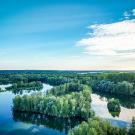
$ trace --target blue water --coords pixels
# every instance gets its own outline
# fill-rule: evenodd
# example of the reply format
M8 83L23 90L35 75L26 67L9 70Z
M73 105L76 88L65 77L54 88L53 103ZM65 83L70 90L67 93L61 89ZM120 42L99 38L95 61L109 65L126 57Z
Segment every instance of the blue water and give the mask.
M12 114L12 99L13 99L15 95L11 92L1 92L0 95L0 135L32 135L43 135L41 134L48 135L65 135L65 132L63 131L61 131L47 127L45 126L47 125L40 125L24 122L19 121L15 121ZM52 88L52 86L44 84L43 90L41 91L46 91L48 89ZM26 95L26 92L25 93Z
M41 116L37 114L14 113L13 114L12 107L12 100L16 95L11 92L7 91L0 93L0 135L48 135L66 135L69 129L73 127L78 124L79 124L79 121L74 119L70 120L65 120L54 118L49 118L45 116ZM107 105L107 100L106 96L101 96L98 94L92 94L92 108L97 116L107 119L111 124L120 127L129 127L131 122L132 116L135 116L135 108L126 107L126 100L121 106L121 111L119 116L115 117L114 117L108 112ZM52 88L52 86L45 84L43 84L43 89L40 91L46 93L46 91ZM29 93L23 90L23 94L31 94L34 90ZM3 90L6 86L7 85L0 85L0 86ZM134 107L134 103L132 101L132 103Z

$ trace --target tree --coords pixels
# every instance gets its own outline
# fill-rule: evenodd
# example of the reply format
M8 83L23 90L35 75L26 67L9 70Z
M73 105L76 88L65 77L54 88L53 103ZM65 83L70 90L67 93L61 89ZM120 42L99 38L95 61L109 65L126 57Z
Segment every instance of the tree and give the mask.
M107 106L109 111L112 112L120 112L121 109L120 106L119 100L113 98L109 100Z

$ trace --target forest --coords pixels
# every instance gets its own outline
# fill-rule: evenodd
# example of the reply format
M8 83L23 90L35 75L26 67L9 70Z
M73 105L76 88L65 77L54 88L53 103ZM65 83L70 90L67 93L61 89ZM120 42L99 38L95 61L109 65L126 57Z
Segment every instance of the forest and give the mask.
M112 126L106 121L100 118L96 117L92 118L90 118L86 121L88 122L83 122L79 125L69 131L68 135L134 135L135 133L135 118L133 117L132 121L132 125L130 129L128 130L127 130L124 128L120 128Z
M91 74L85 73L87 74L80 74L80 72L60 71L62 72L58 71L38 72L29 72L25 71L23 72L4 72L0 73L0 84L10 84L8 83L14 84L13 88L19 87L20 90L22 86L22 88L25 87L31 87L32 83L36 82L37 83L33 85L38 85L37 81L38 82L47 83L51 85L56 86L67 83L78 83L87 85L93 88L91 89L94 91L96 91L103 92L112 94L126 96L135 96L135 73L115 72L104 72ZM12 89L12 86L11 88L8 89Z
M106 93L112 95L127 97L135 97L135 73L125 72L108 72L86 73L82 74L81 71L41 71L23 71L19 72L18 70L13 72L0 72L0 84L10 84L12 85L6 88L7 91L13 91L16 93L22 90L38 90L38 93L33 93L30 95L17 95L13 100L13 110L14 114L20 113L24 118L23 114L29 114L33 115L39 114L54 118L67 119L81 119L81 124L78 123L77 126L71 128L67 134L72 135L134 135L135 131L135 120L133 117L131 128L129 129L112 126L109 122L103 119L96 117L94 112L91 107L91 92L97 92ZM119 112L121 108L120 107L120 101L118 100L110 99L107 106L111 112ZM43 83L49 84L54 87L45 94L39 92L43 87Z
M108 81L104 80L101 80L103 81L96 82L93 86L93 91L105 92L118 95L129 96L135 96L135 84L127 81L124 81L115 83L107 80Z
M93 111L91 109L90 104L91 100L90 95L91 91L90 90L85 88L80 92L72 92L69 94L64 95L60 96L54 95L45 95L47 96L40 94L33 94L30 96L26 96L26 95L22 97L20 96L16 96L13 101L13 109L16 111L28 112L45 114L50 116L65 117L65 118L72 117L79 117L85 119L86 119L94 115Z

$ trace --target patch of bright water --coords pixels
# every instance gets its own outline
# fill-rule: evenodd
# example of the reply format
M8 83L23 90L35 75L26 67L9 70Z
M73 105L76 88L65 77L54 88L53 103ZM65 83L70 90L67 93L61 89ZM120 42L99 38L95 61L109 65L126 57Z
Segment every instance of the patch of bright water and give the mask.
M97 117L98 116L104 118L110 121L110 123L116 126L123 127L129 127L131 123L132 117L135 116L135 108L133 109L128 108L121 106L121 111L119 115L119 116L114 117L110 114L112 113L109 113L107 106L107 98L104 96L100 96L99 94L95 94L95 93L91 95L92 97L92 105L91 103L92 108L94 111Z

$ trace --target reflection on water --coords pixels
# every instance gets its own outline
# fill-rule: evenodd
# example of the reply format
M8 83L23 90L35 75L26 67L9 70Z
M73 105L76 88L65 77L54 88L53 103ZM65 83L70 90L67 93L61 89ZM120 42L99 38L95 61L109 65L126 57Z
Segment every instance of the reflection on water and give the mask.
M71 119L60 119L52 117L48 117L44 115L35 114L23 113L12 112L12 100L15 96L15 94L9 91L5 91L0 93L0 135L34 135L32 134L40 135L44 134L45 135L65 135L69 129L73 127L81 122L81 120L73 118ZM96 114L96 115L107 119L114 125L121 127L129 126L130 123L132 118L135 114L135 103L135 99L129 98L119 99L120 101L121 106L121 110L120 114L114 117L108 112L107 105L107 100L110 98L117 98L115 97L111 97L107 95L102 95L98 94L92 94L92 107ZM40 91L44 94L46 94L46 91L52 88L52 86L45 84L43 84L43 89ZM36 91L31 91L28 93L28 91L23 89L22 94L31 94L32 93ZM4 89L11 85L0 85L1 88ZM134 108L134 109L130 109L133 108Z
M121 113L120 111L119 115L113 114L108 111L107 104L108 99L112 98L116 98L111 96L109 98L108 94L107 96L102 94L100 96L100 93L96 93L92 94L92 107L95 112L97 116L104 118L111 120L109 121L113 120L113 122L111 122L112 124L122 127L129 126L129 125L131 122L133 116L135 116L135 107L134 109L130 109L131 106L126 106L129 105L130 102L129 101L132 99L128 100L126 98L124 102L122 102L124 99L121 100L122 99L118 99L120 100L121 107ZM131 102L132 105L135 104L134 102ZM126 103L126 100L127 100L128 103ZM115 115L115 117L113 116ZM125 103L127 104L124 104ZM124 124L121 124L122 123Z
M114 117L119 117L120 113L120 111L118 112L112 112L108 110L110 114Z
M122 106L129 109L135 109L135 97L127 97L129 96L125 97L127 96L122 97L124 96L111 95L106 93L96 92L95 94L99 95L101 100L108 100L112 98L118 99L120 102L121 106Z
M66 134L57 130L53 130L53 129L38 125L30 124L26 124L22 122L11 122L7 124L7 126L2 125L2 127L0 129L0 135L64 135Z
M13 111L13 117L14 121L19 122L20 122L20 121L28 124L30 123L38 125L41 125L47 128L49 128L57 130L65 134L67 134L68 130L72 128L76 125L80 124L82 120L78 118L67 119L63 118L51 117L45 115L39 114L35 114L34 112L34 114L23 112L24 113L18 112Z
M3 91L7 89L6 88L11 86L11 84L6 84L8 85L0 85L0 87Z
M26 121L20 118L16 117L13 117L17 115L13 115L12 117L12 100L15 96L15 94L10 91L0 92L0 135L34 135L32 134L41 135L65 135L65 132L60 132L62 131L51 128L43 126L40 125L40 121L38 124L36 123L33 123L33 121L31 121L28 123L22 121ZM42 85L44 86L42 90L41 91L45 94L47 90L48 90L53 87L51 86L46 84ZM34 92L35 91L33 91L29 93L28 92L24 90L23 93L24 94L30 94ZM1 88L5 88L9 86L10 85L0 85ZM36 122L36 118L35 121Z
M35 92L39 92L39 91L45 94L46 94L47 90L51 89L53 86L46 84L43 83L43 89L41 90L36 90L38 89L33 90L29 89L28 90L22 89L13 89L11 90L13 94L14 93L16 95L26 95L24 94L28 95L31 94ZM10 85L6 85L8 86L4 86L4 90L6 87L12 86Z

